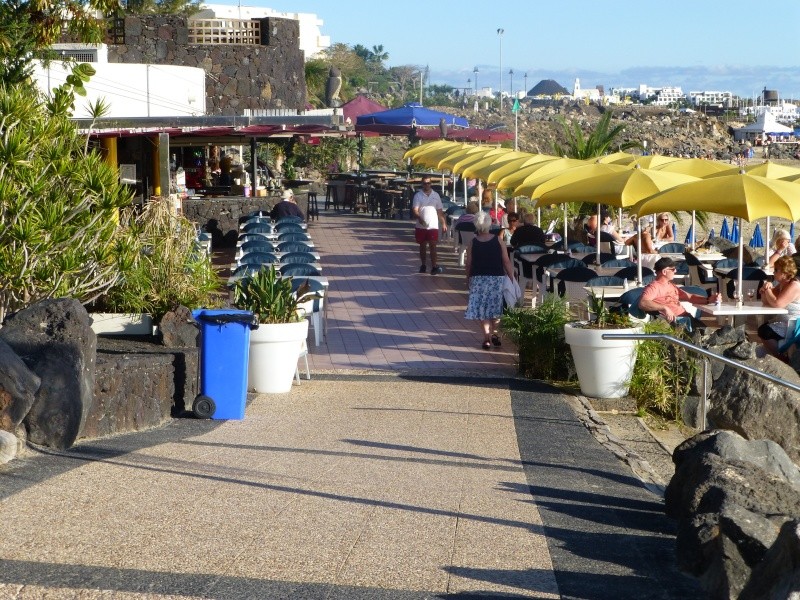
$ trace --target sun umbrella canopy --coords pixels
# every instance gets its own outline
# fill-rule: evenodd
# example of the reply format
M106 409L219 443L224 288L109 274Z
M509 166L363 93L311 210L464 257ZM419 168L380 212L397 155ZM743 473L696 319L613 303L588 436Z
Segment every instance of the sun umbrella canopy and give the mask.
M547 192L568 184L594 179L602 175L606 175L621 171L631 170L631 167L617 164L585 163L581 165L566 169L560 169L556 171L542 169L533 173L527 177L522 184L515 189L515 195L524 195L538 198ZM579 200L572 200L578 202L593 202L597 203L592 192L589 192Z
M707 211L741 218L750 221L769 216L779 217L794 221L800 218L800 186L794 183L747 174L737 174L726 177L710 177L667 190L642 201L633 209L639 214L648 214L668 211L689 210Z
M465 118L439 111L428 109L417 103L409 103L399 108L357 116L356 125L371 125L375 124L415 126L438 126L443 118L446 125L451 126L468 127L468 122Z
M611 164L622 164L626 165L633 164L637 164L642 168L651 169L658 166L667 164L681 160L676 157L667 157L659 155L647 155L649 156L636 157L636 160L630 161L627 157L611 161Z
M754 248L760 248L764 247L764 243L762 233L760 228L760 224L756 223L753 233L748 245Z
M688 245L693 243L693 225L690 225L685 240L684 244Z
M462 146L462 144L443 140L442 140L421 144L406 151L403 158L405 159L420 155L420 154L430 152L438 149L442 149L451 147Z
M642 157L627 152L619 151L597 158L595 162L602 163L611 163L618 162L618 164L630 164Z
M425 166L431 168L436 168L438 164L441 160L458 152L476 148L477 146L465 144L455 144L457 145L436 148L424 153L419 153L411 157L411 163Z
M730 232L727 218L726 216L723 220L721 227L719 236L724 239L729 240L730 238Z
M739 223L738 219L734 218L730 236L729 240L737 245L739 243L740 235L739 227Z
M732 167L725 171L708 175L708 178L739 174L740 170L748 174L772 179L776 179L800 175L800 169L767 161L759 164L751 164L744 167Z
M559 180L564 180L569 176L569 172L564 173L564 178L554 179L548 182L549 191L542 186L539 198L543 204L569 202L589 202L605 204L620 208L630 207L638 202L663 190L698 181L695 177L673 173L664 173L650 169L632 168L615 165L595 165L615 168L616 171L581 180L555 187Z
M496 147L486 146L461 154L459 157L457 154L450 158L443 159L439 164L439 169L448 169L454 173L461 173L465 167L489 156L503 155L511 150Z
M526 175L543 163L558 159L558 157L544 154L535 154L526 159L522 159L519 163L513 161L502 166L491 172L485 180L488 184L495 183L499 183L503 178L522 174Z
M511 174L504 177L497 182L498 189L515 189L524 183L527 177L533 178L542 175L560 173L569 168L586 165L586 162L578 159L560 158L552 160L547 160L538 162L519 169Z
M462 177L469 178L475 178L485 180L495 171L501 167L513 162L521 163L533 156L531 153L509 150L503 154L487 156L478 161L467 166L461 172Z
M691 159L682 159L651 167L652 169L661 171L679 173L690 175L694 177L702 178L712 174L726 171L730 171L730 165L714 161L693 158Z

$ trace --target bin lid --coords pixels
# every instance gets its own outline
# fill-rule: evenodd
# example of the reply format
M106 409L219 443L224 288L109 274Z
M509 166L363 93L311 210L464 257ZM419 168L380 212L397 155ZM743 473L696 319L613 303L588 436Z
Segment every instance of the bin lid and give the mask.
M257 321L253 312L245 310L231 309L196 309L192 311L192 315L195 321L216 324L239 323L250 325L251 328L257 326Z

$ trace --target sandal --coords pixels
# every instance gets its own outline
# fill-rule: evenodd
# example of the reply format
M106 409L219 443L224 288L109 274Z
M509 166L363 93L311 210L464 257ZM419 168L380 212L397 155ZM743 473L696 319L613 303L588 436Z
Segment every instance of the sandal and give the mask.
M497 334L493 334L491 338L491 343L496 347L502 346L501 345L501 341L498 335Z
M491 343L488 341L484 341L482 345L482 349L487 350L491 349Z

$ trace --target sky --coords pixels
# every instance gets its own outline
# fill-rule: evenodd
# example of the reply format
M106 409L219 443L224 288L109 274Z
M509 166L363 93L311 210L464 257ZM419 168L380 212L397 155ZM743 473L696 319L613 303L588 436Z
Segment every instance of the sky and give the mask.
M241 6L260 6L286 12L316 13L323 22L322 34L330 37L332 43L361 44L369 48L381 44L389 55L386 66L413 65L430 67L429 84L448 84L458 88L475 87L475 67L479 86L498 89L502 70L503 91L529 89L543 79L553 79L571 91L576 76L584 89L601 84L605 87L678 86L684 91L727 91L750 98L765 88L778 91L782 98L800 98L800 54L794 31L800 21L800 0L788 0L763 4L752 0L643 1L618 3L584 0L459 0L241 0ZM237 0L211 0L207 3L238 5Z

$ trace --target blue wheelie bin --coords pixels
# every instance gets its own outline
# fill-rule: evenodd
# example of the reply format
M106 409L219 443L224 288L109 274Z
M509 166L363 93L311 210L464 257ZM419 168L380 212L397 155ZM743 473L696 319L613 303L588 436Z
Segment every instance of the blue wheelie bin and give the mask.
M200 392L193 404L193 413L199 418L228 419L244 419L247 390L250 330L255 325L255 318L252 312L232 309L200 309L192 312L193 316L200 326Z

